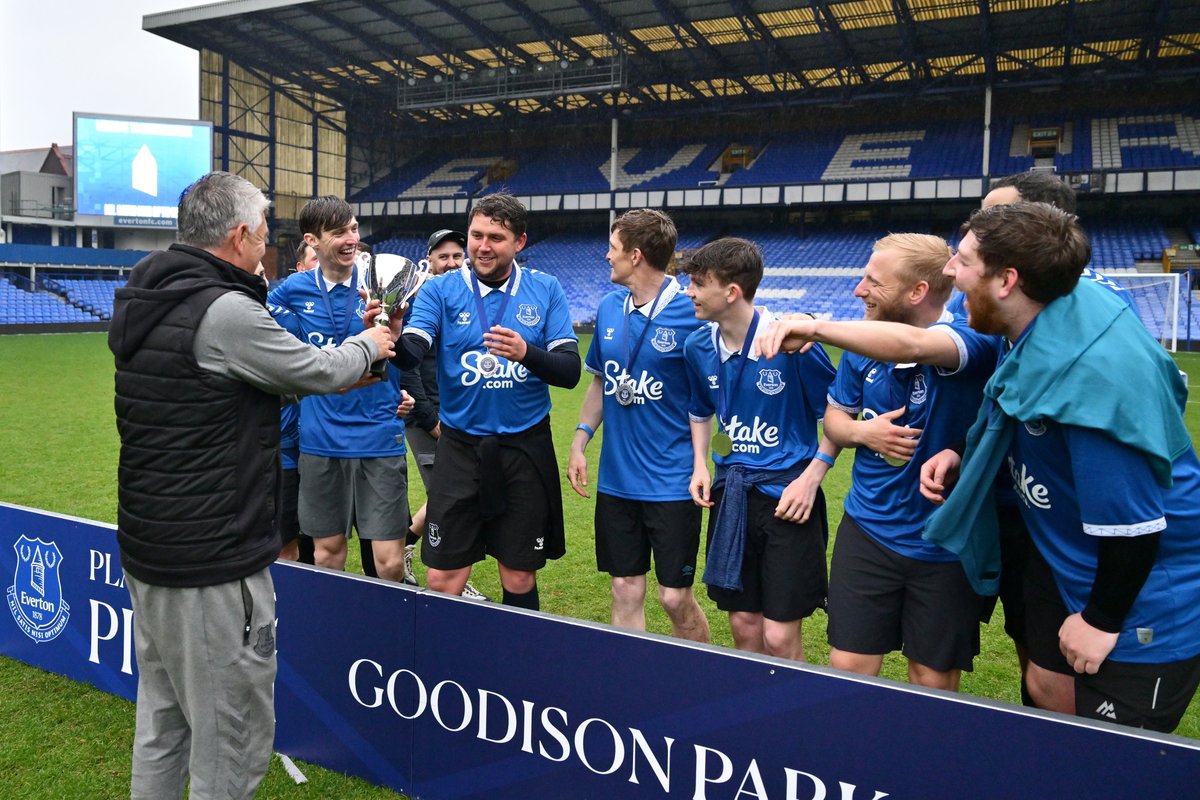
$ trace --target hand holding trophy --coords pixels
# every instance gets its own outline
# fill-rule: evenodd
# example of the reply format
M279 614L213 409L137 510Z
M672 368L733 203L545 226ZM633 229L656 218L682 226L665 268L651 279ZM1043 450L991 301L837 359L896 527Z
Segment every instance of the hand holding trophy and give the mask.
M379 300L381 311L374 321L375 326L388 327L392 315L403 311L407 304L429 276L429 264L424 259L418 264L405 257L394 254L380 254L360 253L358 258L359 267L365 271L369 298ZM387 362L381 361L371 366L371 373L382 379L386 374Z

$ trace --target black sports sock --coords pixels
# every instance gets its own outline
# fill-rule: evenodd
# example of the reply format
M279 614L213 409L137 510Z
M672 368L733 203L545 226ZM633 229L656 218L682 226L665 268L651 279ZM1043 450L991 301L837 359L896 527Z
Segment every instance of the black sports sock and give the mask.
M359 539L362 566L364 575L371 577L378 577L372 549L371 541L364 539L360 535Z
M1020 684L1021 701L1023 706L1033 708L1037 707L1029 691L1027 683L1023 675Z
M503 604L535 611L540 610L540 599L536 582L533 587L529 592L521 594L512 593L507 589L503 589Z
M310 536L301 534L298 536L299 548L299 561L304 564L313 565L315 562L314 557L315 548L313 540Z

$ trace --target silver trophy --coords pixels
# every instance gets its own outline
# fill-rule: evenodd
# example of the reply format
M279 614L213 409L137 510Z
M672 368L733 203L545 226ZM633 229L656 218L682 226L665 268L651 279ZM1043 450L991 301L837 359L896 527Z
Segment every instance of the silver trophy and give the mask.
M381 312L375 321L376 326L389 326L391 315L398 310L402 310L417 292L429 275L429 263L423 260L417 264L403 256L387 253L375 255L364 253L359 256L361 265L365 260L369 297L380 301Z
M429 263L425 260L415 263L406 257L394 254L379 254L359 253L358 260L360 267L365 269L369 298L380 301L381 311L373 323L378 326L388 326L393 314L402 312L405 307L429 276ZM372 365L371 372L382 378L386 373L386 360Z

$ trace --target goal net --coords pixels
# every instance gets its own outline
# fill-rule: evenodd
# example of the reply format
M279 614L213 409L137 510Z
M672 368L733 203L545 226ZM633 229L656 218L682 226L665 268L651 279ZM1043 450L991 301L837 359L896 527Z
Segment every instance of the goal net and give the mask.
M1128 271L1113 271L1102 273L1128 291L1138 316L1149 331L1169 351L1176 352L1179 330L1181 279L1185 276L1180 273L1147 273Z

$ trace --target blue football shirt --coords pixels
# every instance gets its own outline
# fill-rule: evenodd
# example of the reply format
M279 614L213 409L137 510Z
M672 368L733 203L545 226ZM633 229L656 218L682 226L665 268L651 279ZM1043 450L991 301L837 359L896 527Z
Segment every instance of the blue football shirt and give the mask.
M716 323L708 323L694 331L686 340L684 349L688 372L690 398L688 409L691 419L699 421L711 418L717 410L719 385L728 385L729 417L724 428L734 443L729 456L713 455L717 466L741 465L752 469L775 470L791 469L814 456L819 446L817 424L824 414L826 395L836 372L828 356L819 344L803 354L779 354L769 360L754 354L749 346L747 356L730 352L721 341ZM757 489L770 497L779 498L789 482L758 484ZM775 319L770 311L760 308L759 333L765 331ZM738 381L738 363L744 359L746 363Z
M827 400L832 407L867 420L904 406L905 412L894 424L923 429L913 459L899 467L888 463L883 456L863 446L856 449L850 490L845 501L845 510L866 533L893 551L910 558L935 562L949 562L959 560L953 553L921 538L925 522L935 507L919 493L920 467L928 458L964 438L983 400L983 387L994 370L1001 345L1000 337L978 335L960 318L952 318L948 311L933 329L944 331L956 344L960 359L958 369L951 371L927 365L888 363L845 352Z
M388 367L388 380L341 394L306 396L301 402L300 451L312 455L339 458L362 458L405 455L404 422L395 415L400 399L398 369ZM268 303L288 310L295 317L300 339L320 348L335 348L346 338L362 331L365 303L358 294L363 279L357 267L346 282L330 285L322 277L320 268L292 275L269 293Z
M1005 465L1018 499L1018 504L1034 542L1051 567L1064 602L1072 614L1086 607L1096 575L1098 537L1131 536L1162 532L1156 561L1124 624L1110 658L1119 661L1153 663L1187 659L1200 653L1200 461L1191 448L1173 462L1173 487L1165 489L1155 481L1147 457L1097 430L1058 424L1049 420L1017 422L1013 446Z
M499 358L499 372L488 377L480 367L480 358L484 355L483 330L496 324L518 331L527 343L550 351L576 339L564 291L554 276L514 264L510 277L498 290L479 283L486 319L479 321L475 294L469 265L426 282L418 294L406 332L416 333L437 348L440 419L449 427L477 436L506 435L524 431L541 421L550 411L549 386L520 364ZM506 305L505 293L512 293Z
M585 360L584 369L603 380L604 437L601 451L597 489L607 494L641 501L672 501L689 499L692 453L687 407L689 398L684 349L685 339L702 324L695 318L693 306L674 277L669 277L658 301L635 310L628 288L611 292L601 301L596 315L595 334ZM615 399L619 383L630 379L636 387L634 401L626 407ZM637 353L631 370L629 358Z

